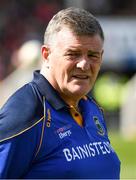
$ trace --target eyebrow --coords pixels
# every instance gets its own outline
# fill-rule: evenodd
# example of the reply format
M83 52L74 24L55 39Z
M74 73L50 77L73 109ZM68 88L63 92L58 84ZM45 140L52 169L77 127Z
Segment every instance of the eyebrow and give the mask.
M72 54L77 53L81 53L81 50L77 49L79 50L75 49L76 50L72 49L66 49L64 53L65 54L67 54L72 53L70 54L74 53Z
M75 47L75 49L73 48L69 48L64 51L69 52L80 52L81 50L80 49L76 49Z
M74 52L80 53L81 51L81 49L71 48L69 48L64 51L66 52L76 53ZM88 54L96 55L100 55L101 53L101 51L98 51L88 50Z
M87 52L90 54L100 54L102 52L98 51L94 51L90 50Z

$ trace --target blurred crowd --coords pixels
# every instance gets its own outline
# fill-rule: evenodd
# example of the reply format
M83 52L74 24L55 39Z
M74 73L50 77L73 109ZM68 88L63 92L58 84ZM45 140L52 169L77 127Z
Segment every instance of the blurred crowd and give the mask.
M42 41L42 37L47 24L47 23L54 13L58 11L61 7L61 4L62 6L61 0L54 1L54 0L45 1L47 0L10 0L12 1L6 0L0 0L0 80L2 80L15 69L19 62L15 62L15 53L17 49L21 46L21 44L27 40L35 39L41 41Z
M124 14L130 15L134 14L136 6L136 1L132 0L128 1L129 0L70 0L14 0L0 0L0 81L2 80L16 68L18 64L15 57L16 51L21 45L21 44L27 40L35 39L43 42L42 37L47 24L52 15L59 10L67 6L69 2L73 3L76 2L77 5L81 1L85 8L91 11L97 15L126 15Z
M127 16L136 14L136 1L134 0L84 0L86 5L86 7L87 9L92 11L96 14L101 15L115 15L115 16L117 15L122 16L127 15Z

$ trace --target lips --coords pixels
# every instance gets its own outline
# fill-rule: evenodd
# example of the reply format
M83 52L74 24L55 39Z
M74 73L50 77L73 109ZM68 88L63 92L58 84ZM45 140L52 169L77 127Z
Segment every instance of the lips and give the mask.
M87 75L73 75L74 78L79 79L88 79L90 77Z

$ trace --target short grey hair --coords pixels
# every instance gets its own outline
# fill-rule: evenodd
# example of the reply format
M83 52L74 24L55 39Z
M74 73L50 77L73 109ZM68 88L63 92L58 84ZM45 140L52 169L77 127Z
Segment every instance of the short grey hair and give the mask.
M101 26L97 19L89 12L83 9L78 8L74 7L69 7L71 8L64 9L60 11L55 15L53 17L50 21L46 29L44 36L44 44L48 44L50 40L51 37L56 33L60 31L63 27L67 27L71 29L72 32L76 35L86 35L93 36L97 34L100 35L101 38L104 42L104 34Z

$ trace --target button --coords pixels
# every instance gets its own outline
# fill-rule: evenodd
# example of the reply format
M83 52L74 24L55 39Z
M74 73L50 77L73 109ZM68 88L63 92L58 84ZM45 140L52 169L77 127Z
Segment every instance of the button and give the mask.
M80 115L77 113L74 114L76 117Z

